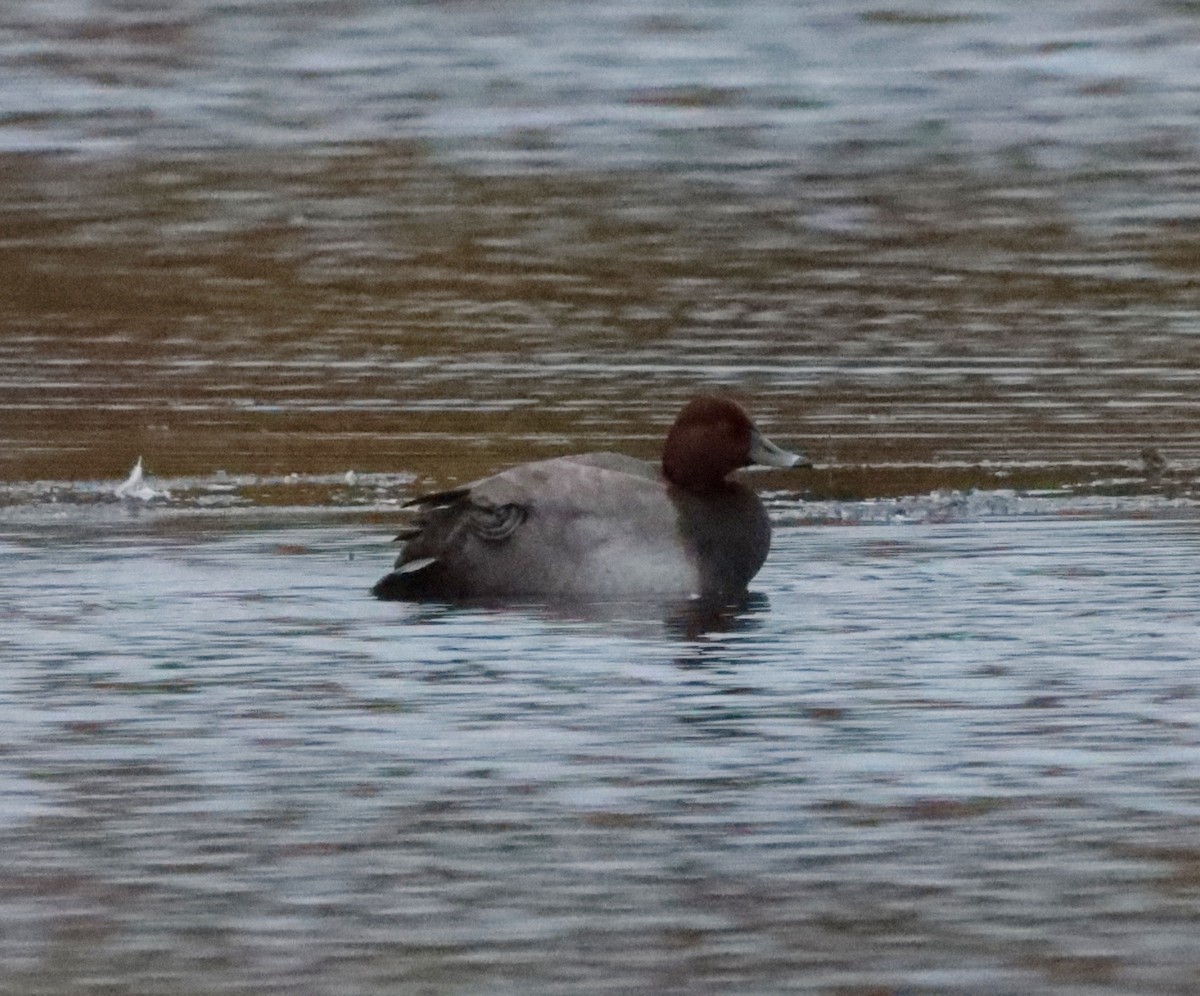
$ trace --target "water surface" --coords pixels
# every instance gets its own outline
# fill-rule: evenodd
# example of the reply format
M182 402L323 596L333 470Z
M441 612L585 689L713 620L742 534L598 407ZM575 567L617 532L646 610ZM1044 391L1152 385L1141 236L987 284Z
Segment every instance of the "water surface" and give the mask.
M705 386L739 392L770 428L803 442L825 469L824 492L857 497L919 493L942 486L1055 486L1131 468L1148 445L1194 470L1197 445L1197 178L1200 96L1193 67L1200 21L1189 3L1060 2L1034 10L1014 0L953 6L826 2L676 5L525 3L338 4L185 0L170 5L12 1L0 16L0 152L6 177L0 200L0 478L26 481L116 478L141 452L160 474L414 472L438 487L520 458L608 444L650 455L684 397Z
M1180 993L1200 990L1196 595L1200 100L1195 3L1079 0L893 4L875 2L591 3L6 0L0 11L0 836L0 992L19 995L306 993ZM602 448L652 457L683 400L712 387L738 394L773 438L814 458L812 472L756 475L777 527L774 550L747 604L712 617L610 605L596 611L377 604L366 593L390 563L401 501L526 459ZM113 491L141 455L157 496L118 500Z
M704 628L680 629L635 612L602 619L533 607L480 609L379 603L364 595L387 559L376 527L304 519L239 529L195 519L5 527L0 541L2 780L1 840L12 859L0 875L4 992L95 992L114 978L129 992L934 992L1182 992L1197 981L1196 913L1200 802L1194 609L1200 536L1193 513L1146 517L1016 514L971 520L783 527L749 604Z

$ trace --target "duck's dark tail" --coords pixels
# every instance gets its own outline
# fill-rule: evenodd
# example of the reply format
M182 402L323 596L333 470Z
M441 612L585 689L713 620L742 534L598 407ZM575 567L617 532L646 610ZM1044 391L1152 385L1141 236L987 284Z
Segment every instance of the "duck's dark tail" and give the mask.
M429 596L429 569L438 562L432 557L416 559L404 563L395 570L381 578L371 589L372 594L379 599L388 600L411 600Z

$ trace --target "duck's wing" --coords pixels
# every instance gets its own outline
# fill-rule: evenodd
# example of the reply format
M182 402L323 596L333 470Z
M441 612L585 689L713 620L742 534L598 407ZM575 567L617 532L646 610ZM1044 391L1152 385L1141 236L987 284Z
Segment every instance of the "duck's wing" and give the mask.
M403 504L403 508L415 510L417 517L414 523L400 531L396 540L412 540L443 512L465 520L466 527L484 539L494 542L506 539L523 520L532 504L541 501L558 507L574 505L593 507L603 503L602 496L613 491L608 473L627 475L646 481L657 481L659 476L657 464L616 453L598 452L563 457L523 464L464 486L416 496ZM624 494L630 490L627 482L617 493Z
M394 540L406 543L392 571L371 589L377 597L396 599L469 597L477 593L475 588L493 575L495 557L492 549L507 542L526 520L535 498L537 482L524 472L529 465L523 465L461 487L420 495L406 502L403 507L415 513L413 521L399 531Z
M652 481L657 481L660 476L660 464L613 452L596 452L560 458L562 461L630 475Z
M402 504L402 508L423 508L442 507L452 504L469 495L472 489L477 484L468 484L466 486L429 493L417 496Z
M413 524L400 531L396 539L409 541L424 540L422 547L433 545L443 546L452 538L458 538L460 533L468 533L488 542L502 542L524 521L529 502L512 493L512 488L498 487L495 476L464 487L418 496L403 506L417 510L417 517ZM422 555L420 550L409 548L401 557L401 561Z
M392 540L395 542L408 541L420 536L431 513L441 509L450 508L469 498L473 485L419 495L403 503L401 509L415 510L417 517L412 523L401 528Z

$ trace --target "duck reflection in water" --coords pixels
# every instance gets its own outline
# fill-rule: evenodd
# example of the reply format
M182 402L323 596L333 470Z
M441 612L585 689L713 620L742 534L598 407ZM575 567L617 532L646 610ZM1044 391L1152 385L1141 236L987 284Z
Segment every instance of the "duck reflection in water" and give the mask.
M685 405L667 434L660 464L613 453L590 453L523 464L460 488L420 497L409 503L418 517L398 538L407 541L394 569L374 586L373 593L383 599L456 601L486 599L535 599L557 602L646 599L717 606L740 600L768 554L771 529L766 509L753 491L730 475L749 465L791 468L810 465L802 455L786 451L765 438L738 404L725 396L701 395Z
M586 600L558 601L534 598L437 600L429 599L412 602L407 622L416 625L462 625L465 620L487 619L497 634L538 631L547 626L585 633L594 631L600 639L655 640L667 639L695 645L699 650L675 661L681 667L703 667L736 663L724 645L707 641L707 637L759 630L770 609L770 599L761 592L747 592L737 599L719 602L702 599L675 600L648 598L637 600Z

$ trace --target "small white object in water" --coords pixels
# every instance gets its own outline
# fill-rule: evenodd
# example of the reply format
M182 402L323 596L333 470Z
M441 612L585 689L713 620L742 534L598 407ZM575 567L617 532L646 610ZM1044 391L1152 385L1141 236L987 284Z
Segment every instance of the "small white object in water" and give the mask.
M353 469L347 471L344 477L344 480L347 486L354 487L357 483L358 479L357 475Z
M115 495L119 498L135 498L145 501L167 493L154 490L145 480L143 472L143 460L140 455L137 461L126 480L115 489Z

